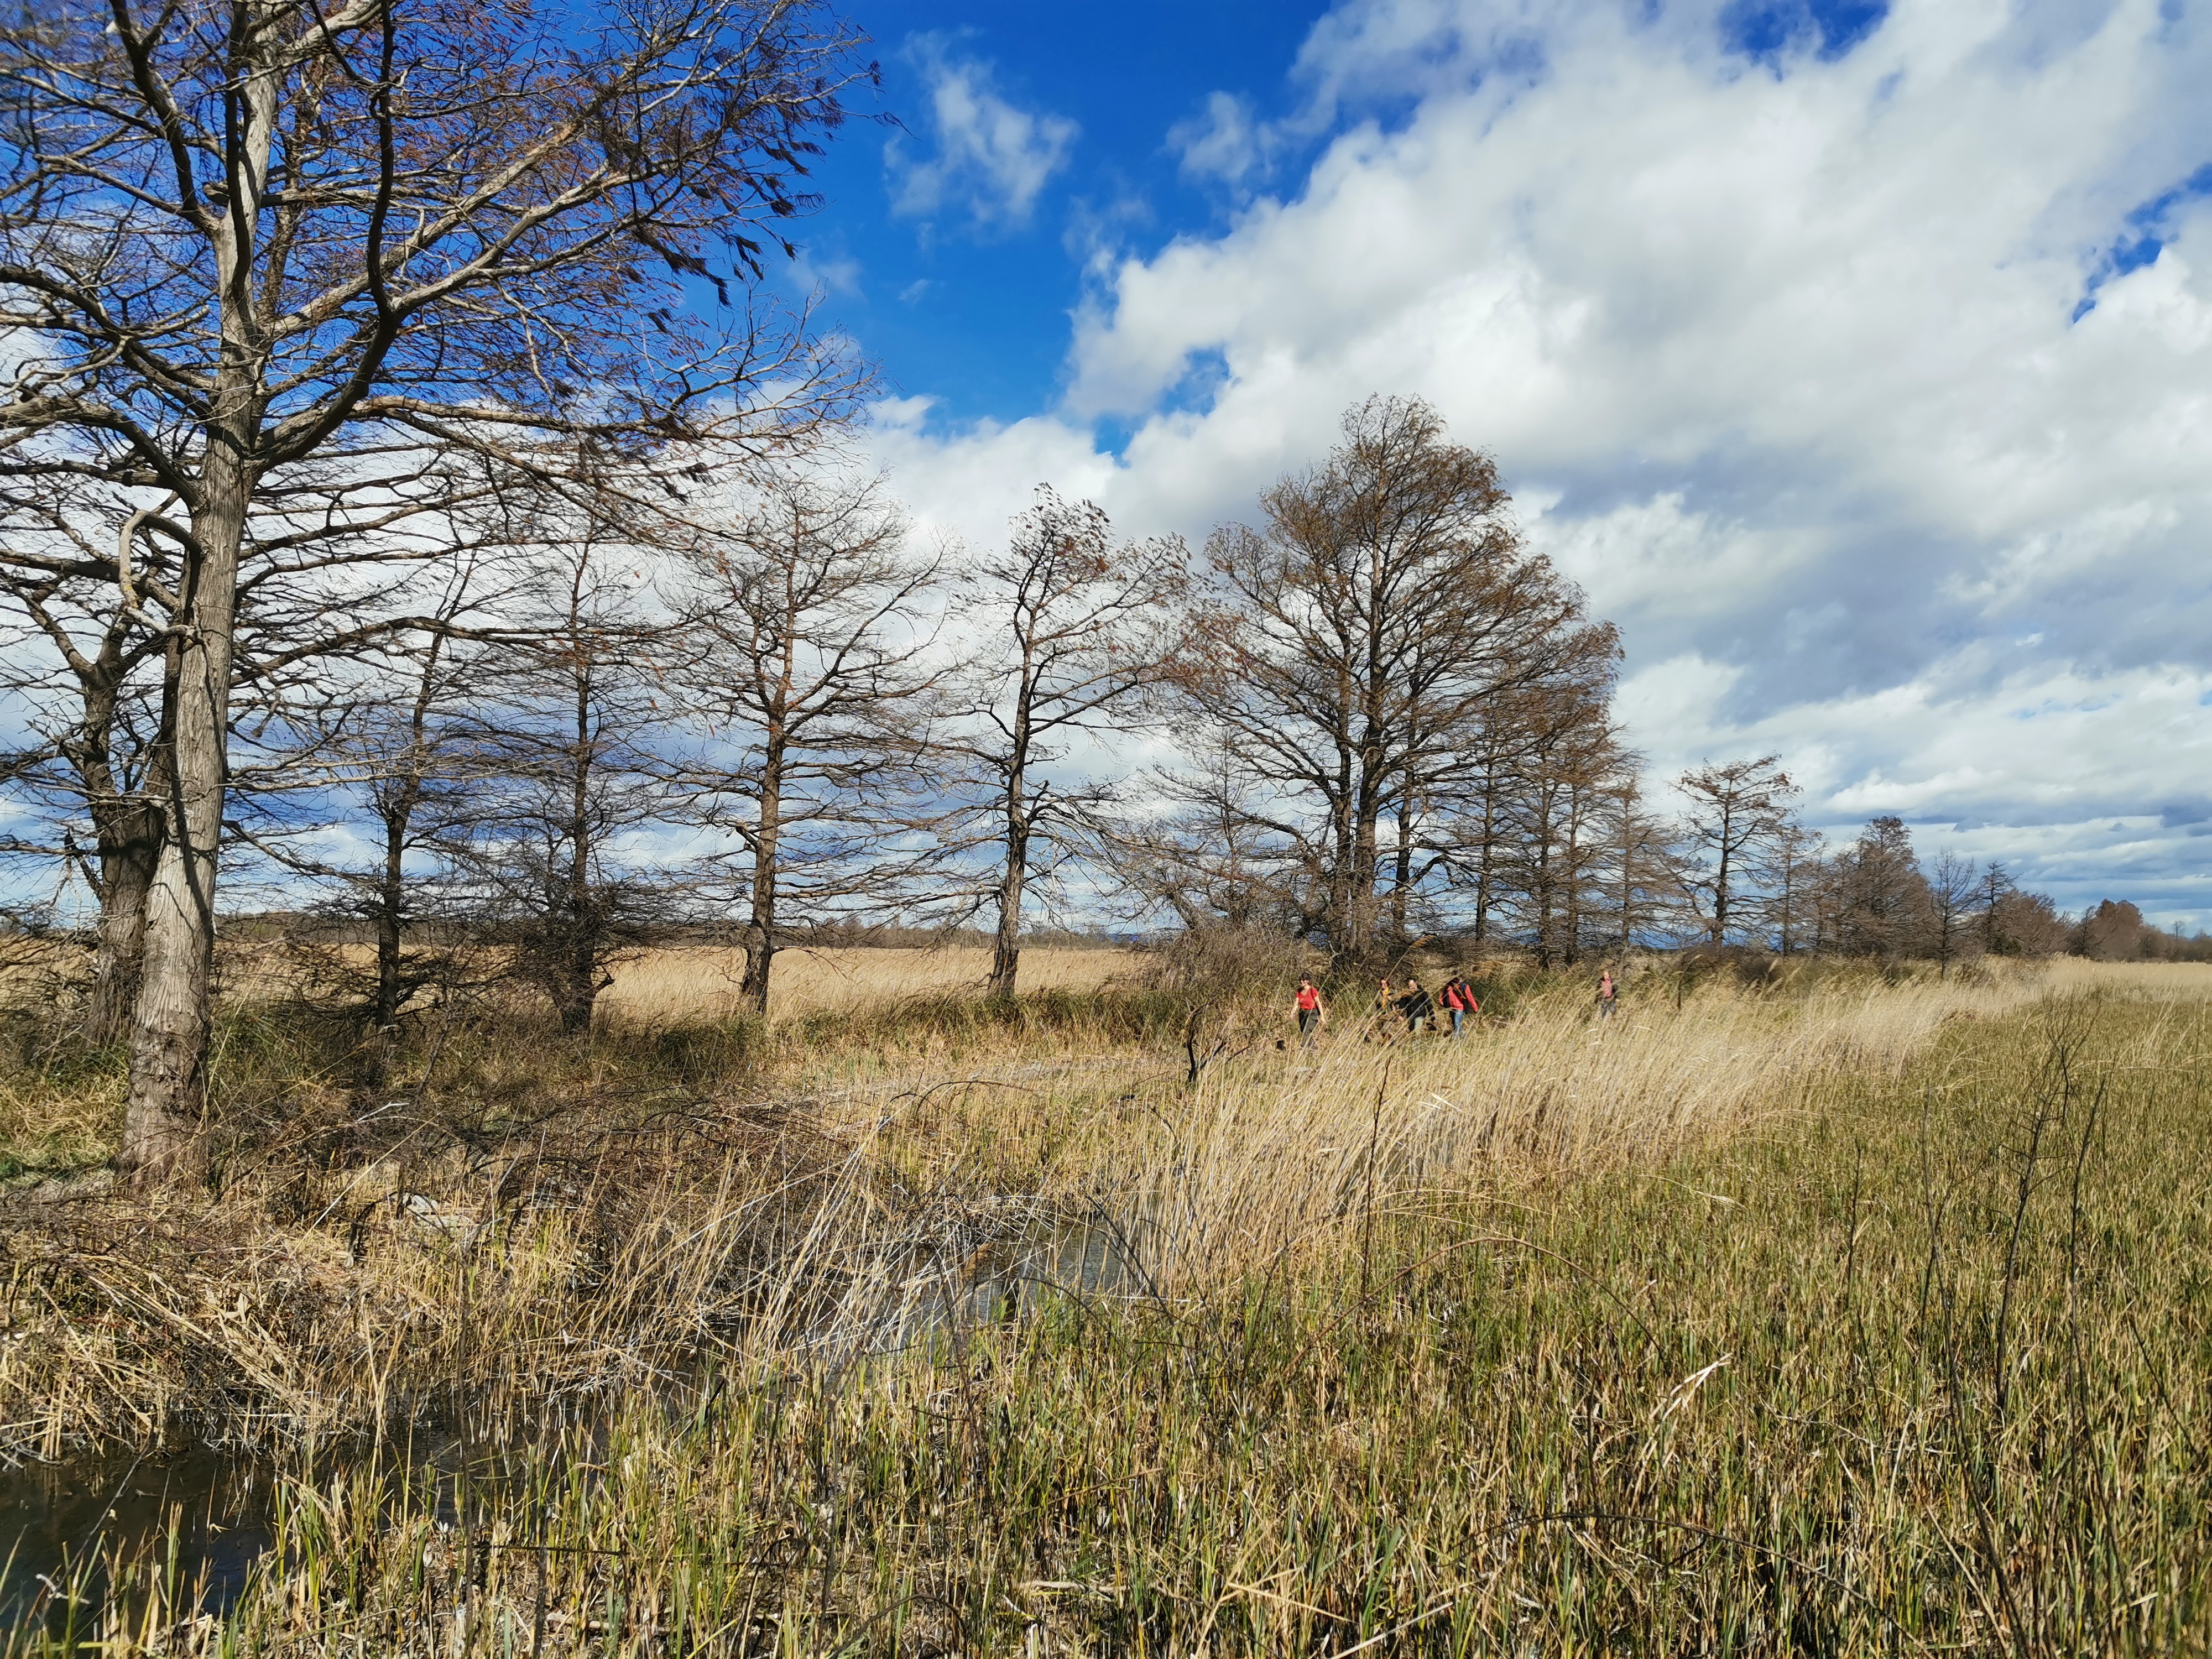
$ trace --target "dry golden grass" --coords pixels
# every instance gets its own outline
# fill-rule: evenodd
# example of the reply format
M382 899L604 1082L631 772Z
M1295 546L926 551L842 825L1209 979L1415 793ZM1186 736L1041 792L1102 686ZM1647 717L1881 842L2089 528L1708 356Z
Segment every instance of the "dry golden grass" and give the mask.
M992 956L988 949L963 946L940 948L790 948L776 955L771 977L770 1018L778 1019L821 1012L847 1013L861 1018L910 998L981 992L988 973ZM726 1017L738 1011L738 986L745 963L742 951L709 947L680 947L653 951L617 965L599 1004L600 1018L616 1023L656 1026ZM1024 991L1094 991L1132 974L1140 960L1133 952L1114 949L1029 947L1020 956L1020 988Z
M1679 1154L1819 1107L1828 1088L1895 1076L1950 1022L2002 1018L2052 994L2047 974L2028 967L1893 986L1859 978L1801 997L1768 997L1711 982L1677 1007L1655 975L1609 1022L1596 1021L1579 990L1557 992L1456 1040L1346 1018L1304 1052L1278 1011L1228 1015L1201 1038L1201 1053L1217 1052L1194 1088L1186 1086L1188 1057L1065 1044L1052 1051L1019 1031L965 1054L965 1074L884 1076L832 1057L812 1075L830 1132L878 1150L931 1186L1022 1190L1067 1210L1109 1204L1144 1231L1161 1283L1206 1284L1328 1243L1373 1195L1449 1193L1506 1179L1548 1181L1661 1164ZM2173 978L2086 965L2065 988L2156 986L2155 996L2212 996L2212 974Z
M738 1096L699 1090L625 1122L579 1114L406 1168L301 1162L192 1203L26 1206L8 1245L18 1326L0 1352L0 1445L49 1454L88 1435L343 1433L447 1401L472 1421L543 1422L548 1400L593 1392L605 1413L465 1533L428 1503L396 1518L364 1468L344 1511L311 1492L234 1618L237 1651L644 1654L717 1632L757 1651L1790 1653L2203 1651L2212 1596L2203 1279L2212 1224L2194 1153L2212 1106L2197 1060L2212 1030L2212 973L2064 963L1887 984L1851 969L1763 992L1648 977L1603 1025L1577 982L1463 1040L1364 1041L1355 1022L1302 1054L1279 1007L1213 1010L1192 1033L1212 1060L1190 1087L1183 1054L1088 1028L973 1021L933 1048L901 1036L867 1063L794 1025ZM981 1262L1085 1217L1127 1240L1122 1284L969 1328L956 1311ZM713 1389L681 1393L698 1352L715 1355ZM578 1045L611 1066L624 1040Z
M772 973L770 1018L782 1019L825 1012L866 1014L910 999L981 992L993 954L988 948L964 945L937 948L877 947L823 948L793 946L778 953ZM596 1012L600 1022L647 1028L718 1020L736 1015L745 954L737 948L688 945L651 949L616 961ZM1141 959L1134 952L1112 948L1030 946L1021 953L1019 990L1091 992L1129 975ZM264 946L231 945L222 951L221 989L225 1000L240 1004L276 1000L296 992L311 972L308 959ZM374 946L348 944L325 949L315 964L325 971L332 963L356 975L374 969ZM34 974L26 966L10 981L0 963L0 1001L21 981L24 1000Z
M2097 962L2075 957L2059 957L2042 966L2052 992L2100 993L2169 1001L2193 1001L2212 997L2212 963L2146 962L2130 963Z

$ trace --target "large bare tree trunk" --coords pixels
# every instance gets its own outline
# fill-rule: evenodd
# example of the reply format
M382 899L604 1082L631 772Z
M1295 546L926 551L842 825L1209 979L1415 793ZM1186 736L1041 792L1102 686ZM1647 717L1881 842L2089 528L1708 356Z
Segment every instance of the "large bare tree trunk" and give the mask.
M206 1077L218 850L227 781L227 742L239 560L254 486L256 447L266 405L260 379L267 343L254 317L254 249L274 138L280 75L266 58L241 64L233 94L237 146L227 156L223 188L228 211L214 240L222 359L205 425L198 496L191 507L197 556L188 560L164 683L166 756L156 757L155 770L167 781L164 836L147 899L145 943L133 1034L130 1089L118 1164L139 1184L204 1172ZM261 52L277 49L264 4L244 8Z
M772 927L764 927L757 918L749 928L745 940L746 959L739 988L739 1004L747 1011L764 1018L767 1015L773 962L777 948Z
M118 1164L140 1184L198 1175L204 1169L205 1059L210 1020L210 985L215 938L215 891L227 769L227 724L237 568L252 481L236 445L216 435L210 443L193 531L199 547L165 684L166 801L162 838L145 906L144 949L135 1015L129 1096Z
M781 817L782 751L773 737L764 759L750 887L750 910L746 963L740 988L741 1004L764 1019L768 1014L772 963L777 946L776 927L777 866Z
M1378 906L1376 890L1380 870L1379 820L1386 791L1380 773L1380 735L1371 732L1362 748L1355 805L1353 859L1350 896L1351 904L1346 944L1354 958L1364 957L1375 948Z
M1010 769L1006 800L1006 859L998 896L998 924L987 994L995 998L1011 998L1015 994L1018 966L1021 912L1025 886L1027 852L1030 828L1026 809L1024 770L1018 764Z
M137 994L145 938L146 903L159 857L162 823L159 810L140 800L119 805L100 816L98 855L101 875L99 940L93 986L83 1020L86 1037L102 1048L123 1036L129 1027Z

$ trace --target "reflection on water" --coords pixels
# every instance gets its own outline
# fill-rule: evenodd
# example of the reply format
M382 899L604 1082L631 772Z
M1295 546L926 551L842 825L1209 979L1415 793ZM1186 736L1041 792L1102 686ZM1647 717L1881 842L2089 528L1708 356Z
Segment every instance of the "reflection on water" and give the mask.
M243 1593L252 1567L274 1541L281 1481L325 1482L366 1473L394 1496L403 1485L447 1525L482 1518L522 1468L527 1449L495 1445L454 1433L416 1430L398 1439L290 1456L228 1453L203 1448L138 1458L82 1458L55 1465L30 1465L0 1474L0 1536L10 1549L0 1574L0 1632L39 1620L55 1628L72 1604L82 1609L106 1602L114 1567L151 1561L163 1566L167 1605L179 1610L222 1613ZM132 1600L143 1595L143 1577L132 1574Z
M266 1472L252 1464L200 1449L161 1459L80 1459L63 1465L28 1467L0 1477L0 1534L13 1546L0 1582L0 1627L11 1628L75 1591L82 1599L98 1600L105 1589L105 1559L119 1546L136 1555L176 1537L179 1583L199 1585L203 1604L212 1611L228 1605L243 1587L249 1566L269 1545L273 1485Z
M169 1607L221 1614L242 1594L253 1565L273 1543L281 1483L367 1474L390 1494L406 1486L449 1526L486 1520L516 1480L595 1441L596 1419L584 1416L538 1421L538 1436L527 1443L495 1443L461 1431L419 1425L383 1442L283 1456L196 1449L140 1458L88 1457L0 1473L0 1633L41 1621L56 1629L72 1607L80 1610L105 1602L115 1565L151 1561L164 1565ZM863 1332L844 1329L822 1347L843 1352L865 1374L870 1357L927 1346L957 1330L1012 1322L1034 1313L1048 1294L1110 1297L1141 1287L1141 1279L1119 1230L1108 1224L1050 1222L932 1257Z

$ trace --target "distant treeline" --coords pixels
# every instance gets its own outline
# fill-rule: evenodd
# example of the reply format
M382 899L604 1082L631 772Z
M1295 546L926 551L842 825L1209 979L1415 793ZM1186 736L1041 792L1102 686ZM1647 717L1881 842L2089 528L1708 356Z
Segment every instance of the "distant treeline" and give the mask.
M2107 900L2086 911L2067 933L2066 948L2074 954L2100 960L2122 961L2131 960L2212 962L2212 936L2200 929L2193 935L2163 930L2145 921L2138 908L2132 902Z

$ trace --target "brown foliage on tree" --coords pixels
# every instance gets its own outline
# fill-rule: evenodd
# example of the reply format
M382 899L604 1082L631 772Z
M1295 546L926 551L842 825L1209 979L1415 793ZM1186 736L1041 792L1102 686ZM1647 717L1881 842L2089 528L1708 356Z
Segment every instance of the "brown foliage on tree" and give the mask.
M1207 544L1212 593L1195 611L1175 677L1182 697L1216 727L1267 801L1260 810L1305 886L1298 931L1321 933L1340 957L1361 958L1407 927L1405 896L1456 856L1451 825L1488 769L1534 753L1541 745L1499 725L1508 700L1528 696L1532 730L1559 726L1541 708L1548 689L1609 678L1618 650L1611 629L1588 621L1578 591L1521 544L1492 459L1447 440L1437 412L1417 400L1374 398L1345 416L1342 441L1322 467L1285 479L1261 499L1259 525L1224 526Z

